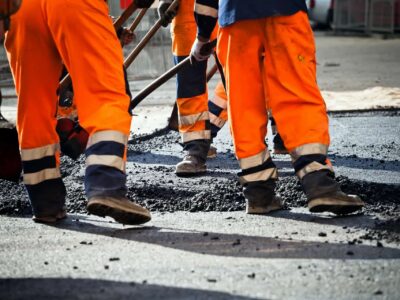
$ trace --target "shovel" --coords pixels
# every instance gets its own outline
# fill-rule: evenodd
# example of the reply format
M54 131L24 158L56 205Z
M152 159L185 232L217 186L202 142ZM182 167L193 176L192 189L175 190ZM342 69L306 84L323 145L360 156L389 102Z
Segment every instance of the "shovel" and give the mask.
M190 66L191 62L191 57L189 56L183 60L167 71L147 86L143 89L130 101L129 111L132 115L132 110L149 95L155 90L167 81L174 76L181 70ZM217 40L214 40L208 43L208 48L213 48L216 46Z
M142 39L132 51L126 58L124 62L124 66L126 69L131 65L138 55L143 49L150 40L156 33L161 27L163 22L163 19L159 18L158 20L150 29ZM167 12L169 11L177 9L176 8L179 4L180 0L174 0L170 5L168 9L165 14L169 13Z
M9 181L18 182L22 171L22 166L19 148L18 138L18 134L15 126L7 120L4 117L1 113L2 96L0 91L0 179L9 180Z

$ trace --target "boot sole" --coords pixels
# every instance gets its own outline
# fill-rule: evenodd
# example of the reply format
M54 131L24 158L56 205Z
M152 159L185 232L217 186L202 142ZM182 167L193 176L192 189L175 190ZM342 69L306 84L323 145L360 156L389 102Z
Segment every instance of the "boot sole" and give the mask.
M262 206L256 207L251 207L247 205L246 206L246 214L266 214L273 211L279 210L283 208L282 202L280 198L276 197L274 201L269 205L266 207L260 207Z
M202 175L206 174L207 170L208 169L204 168L202 169L198 169L195 171L177 171L176 169L175 174L179 177L193 177Z
M147 222L151 220L151 214L143 208L137 209L134 208L130 205L123 202L117 200L113 201L109 199L95 199L93 200L89 200L87 207L87 211L91 214L103 217L108 216L112 217L116 221L121 224L136 225L142 224Z
M206 174L206 171L202 171L198 172L176 172L175 174L179 177L193 177L200 176Z
M353 201L347 201L328 197L324 198L316 198L309 201L308 204L309 211L315 213L325 212L329 212L333 213L337 215L344 215L352 213L361 209L365 205L363 201L357 196L353 195L348 195L353 198Z
M67 218L67 214L66 210L63 210L54 216L49 216L41 217L33 216L32 219L34 222L39 223L49 224L54 223L63 219Z

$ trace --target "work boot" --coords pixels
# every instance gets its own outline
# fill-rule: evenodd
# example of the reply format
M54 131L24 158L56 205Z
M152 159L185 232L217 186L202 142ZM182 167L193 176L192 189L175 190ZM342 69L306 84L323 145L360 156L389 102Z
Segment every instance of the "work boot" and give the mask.
M274 154L287 154L289 153L285 146L283 141L279 133L278 133L274 136L273 140L273 144Z
M271 179L266 181L258 181L245 183L243 186L243 191L246 201L246 214L266 214L272 211L282 209L282 202L279 196L278 197L275 193L276 180Z
M49 215L39 215L37 214L33 215L32 220L37 223L44 223L49 224L54 223L67 217L67 213L65 205L58 213Z
M326 170L320 170L307 174L302 178L301 183L308 200L308 207L311 212L330 212L339 215L345 215L360 210L365 204L357 195L348 195L341 191L340 185L335 180L333 172Z
M209 150L207 154L207 158L216 158L217 156L217 148L215 146L211 145Z
M108 216L112 217L118 222L122 224L136 225L145 223L151 220L151 216L148 210L124 197L118 198L114 197L100 196L94 196L89 199L87 206L87 211L91 214L103 217Z
M192 155L188 154L190 155L186 155L182 161L176 165L176 170L175 172L177 176L183 176L181 177L200 175L206 173L207 169L206 164L199 159L199 157Z
M182 161L176 165L176 170L175 172L177 176L186 177L194 176L199 175L205 174L207 170L206 163L207 155L210 148L211 140L194 140L184 144L184 150L186 154Z

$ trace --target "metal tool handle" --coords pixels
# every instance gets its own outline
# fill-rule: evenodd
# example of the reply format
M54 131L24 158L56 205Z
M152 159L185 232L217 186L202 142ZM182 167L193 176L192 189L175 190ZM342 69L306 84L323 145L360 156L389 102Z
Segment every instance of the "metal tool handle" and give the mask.
M128 29L133 32L134 32L134 31L137 27L141 20L142 20L148 9L149 8L145 8L141 9L139 13L134 20L131 25Z
M210 70L209 70L207 74L206 81L209 82L215 74L217 72L218 68L217 64L214 64Z
M162 25L163 20L160 17L157 21L150 29L142 39L132 51L126 58L124 62L124 67L127 68L131 65L138 55L143 49L146 45L159 29ZM170 11L176 9L176 8L179 4L180 0L174 0L170 5L167 11L166 10L166 14Z
M129 109L130 112L144 99L156 89L159 87L175 75L181 70L184 68L188 67L191 63L191 57L189 56L183 60L179 63L163 74L139 92L131 101ZM216 47L216 42L218 41L214 40L209 43L210 47Z

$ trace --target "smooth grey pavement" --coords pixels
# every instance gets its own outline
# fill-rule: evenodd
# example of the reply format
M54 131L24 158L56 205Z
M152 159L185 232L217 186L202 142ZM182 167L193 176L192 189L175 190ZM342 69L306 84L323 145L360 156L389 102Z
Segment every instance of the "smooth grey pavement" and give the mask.
M146 226L129 228L94 217L77 215L56 227L34 224L30 219L1 217L0 246L1 277L10 279L0 279L0 299L231 299L235 296L240 299L370 299L378 294L381 299L399 299L399 288L400 246L379 247L375 244L348 244L366 232L358 227L368 228L374 222L367 216L336 219L312 216L304 209L288 212L279 212L269 216L246 216L242 213L178 213L154 214L154 220Z

